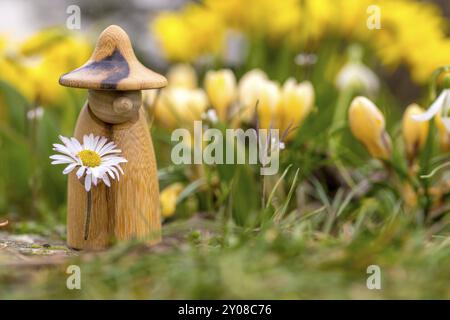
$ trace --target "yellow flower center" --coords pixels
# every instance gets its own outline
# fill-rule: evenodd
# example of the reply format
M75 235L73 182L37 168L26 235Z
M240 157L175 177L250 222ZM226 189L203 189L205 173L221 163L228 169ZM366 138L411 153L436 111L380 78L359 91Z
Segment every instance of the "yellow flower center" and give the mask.
M101 158L96 152L89 150L81 150L77 155L81 160L84 166L91 167L96 167L100 165L101 163Z

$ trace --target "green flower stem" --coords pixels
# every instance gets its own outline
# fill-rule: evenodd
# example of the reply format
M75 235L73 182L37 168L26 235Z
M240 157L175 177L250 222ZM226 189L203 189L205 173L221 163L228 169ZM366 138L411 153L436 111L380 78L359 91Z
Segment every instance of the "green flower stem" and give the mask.
M84 233L84 240L88 240L90 224L91 219L92 201L92 195L91 190L87 192L86 212L85 218Z
M329 148L331 155L335 162L337 168L343 178L349 186L353 187L355 184L350 174L343 164L338 155L338 150L340 143L340 136L333 136L340 129L347 125L347 115L348 109L352 99L356 93L354 87L349 86L345 89L341 91L338 97L337 103L330 131Z
M31 105L30 108L27 108L25 116L26 122L28 129L28 135L29 143L31 154L31 159L32 173L30 181L31 181L31 216L36 218L38 213L37 204L39 196L39 181L38 154L37 144L38 128L38 120L36 115L36 111L39 106L39 98L36 98ZM29 120L26 113L30 111L34 112L35 116L30 119Z

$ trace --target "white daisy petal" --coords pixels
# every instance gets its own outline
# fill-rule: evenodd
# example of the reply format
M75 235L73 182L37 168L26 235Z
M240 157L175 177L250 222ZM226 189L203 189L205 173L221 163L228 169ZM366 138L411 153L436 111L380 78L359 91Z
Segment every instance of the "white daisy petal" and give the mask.
M67 174L71 172L77 165L76 163L72 163L70 164L63 170L63 174Z
M85 181L85 189L87 192L90 191L91 187L91 176L89 173L87 176L86 174Z
M95 168L91 168L91 170L93 177L97 178L98 177L100 176L99 173L98 167L93 167Z
M91 135L86 135L85 137L84 135L83 142L83 149L86 150L92 150L94 149L92 145L92 140L94 139L91 139Z
M120 180L120 175L118 171L115 167L110 167L110 169L114 172L115 176L117 179L118 180Z
M51 164L55 165L58 164L67 164L72 163L64 160L54 160L56 161L52 161Z
M102 178L102 179L106 186L107 185L109 188L111 185L111 184L107 174L104 174Z
M93 145L95 151L95 149L96 149L98 144L101 137L100 136L96 136L94 139L94 147Z
M72 157L76 156L75 155L67 146L59 144L53 144L54 147L53 150L67 155Z
M112 166L118 168L121 173L124 174L124 172L122 168L118 165L114 165Z
M112 179L116 179L115 178L113 171L109 168L107 168L106 171L107 175L108 173L109 175Z
M102 162L106 164L119 163L123 163L127 162L124 158L116 156L108 155L103 157L102 158Z
M72 163L77 161L73 158L69 156L65 155L61 155L57 154L58 155L53 155L49 157L49 158L53 160L66 161L68 163Z
M95 138L93 134L90 134L89 136L90 146L90 150L94 150L95 144Z
M80 179L83 175L86 169L84 166L82 166L77 170L76 174L78 179Z
M94 175L92 175L92 183L96 186L97 186L97 182L98 180L96 176Z
M114 148L115 146L113 142L110 142L108 143L99 150L99 155L102 156L104 155L104 153Z
M78 141L74 138L73 137L71 138L65 138L64 143L68 150L74 155L76 155L81 149L78 147L81 146Z
M72 145L75 151L75 154L77 154L81 151L83 150L83 149L80 143L77 139L73 138L71 138Z
M92 149L90 147L90 140L88 135L84 135L83 138L83 149L88 149L88 150Z
M67 146L67 145L71 145L71 140L68 138L61 135L59 135L59 139Z
M121 150L120 150L114 149L116 150L111 150L104 152L103 153L101 156L109 155L113 155L121 153Z
M106 143L107 142L107 138L103 137L102 136L96 147L94 151L98 153L100 152L100 151Z

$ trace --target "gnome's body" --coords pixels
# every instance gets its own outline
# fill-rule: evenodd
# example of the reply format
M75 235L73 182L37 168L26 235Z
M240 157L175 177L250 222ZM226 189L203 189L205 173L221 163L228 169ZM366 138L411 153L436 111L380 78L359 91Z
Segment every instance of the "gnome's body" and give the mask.
M88 239L84 239L83 233L86 210L86 193L83 186L73 172L69 175L68 193L67 241L69 246L78 249L103 249L115 241L126 240L134 238L144 239L151 244L158 242L161 237L161 229L159 205L159 192L156 163L152 142L142 104L140 90L159 88L166 85L166 79L143 66L136 58L127 35L120 27L110 26L101 35L91 59L83 66L61 77L60 84L67 86L90 89L87 102L80 113L75 130L75 138L81 141L84 135L91 134L103 136L114 142L128 161L123 167L124 173L119 180L113 180L110 188L101 183L92 189L91 220Z

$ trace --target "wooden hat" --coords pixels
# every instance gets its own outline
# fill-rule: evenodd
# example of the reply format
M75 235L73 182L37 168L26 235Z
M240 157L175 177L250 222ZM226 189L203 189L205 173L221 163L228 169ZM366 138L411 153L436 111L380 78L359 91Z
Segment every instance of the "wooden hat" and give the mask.
M59 82L61 85L71 87L104 90L138 90L160 88L167 85L167 81L165 77L143 66L137 59L134 53L129 37L123 29L115 25L111 25L102 32L97 42L95 50L89 60L82 66L72 71L61 76Z

